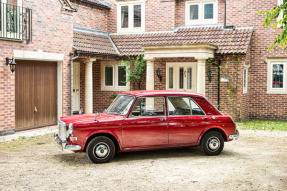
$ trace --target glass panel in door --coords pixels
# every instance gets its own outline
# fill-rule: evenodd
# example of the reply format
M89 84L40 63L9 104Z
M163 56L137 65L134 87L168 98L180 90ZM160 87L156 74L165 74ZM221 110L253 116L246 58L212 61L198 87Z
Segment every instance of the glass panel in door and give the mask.
M187 69L187 89L192 89L192 69L193 68L189 67Z
M184 89L184 69L185 68L181 67L179 69L179 89Z
M173 69L171 66L169 69L169 88L172 89L173 89Z

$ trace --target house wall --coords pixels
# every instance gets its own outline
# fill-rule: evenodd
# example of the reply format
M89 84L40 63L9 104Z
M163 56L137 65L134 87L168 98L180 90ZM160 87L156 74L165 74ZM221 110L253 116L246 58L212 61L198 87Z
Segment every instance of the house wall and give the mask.
M97 59L93 64L93 111L96 112L103 112L111 103L119 93L124 92L122 91L102 91L101 88L101 61L103 61L103 59ZM84 113L85 111L85 63L81 61L80 68L80 107ZM146 82L145 84L146 78L145 79L146 73L144 72L141 82L141 90L144 90L146 87ZM131 91L135 90L139 90L138 85L133 85L133 83L130 87ZM110 60L119 60L116 58L110 58Z
M170 31L174 30L175 24L175 0L149 0L145 1L145 32L164 31ZM108 2L112 4L111 10L109 11L108 18L108 32L113 33L117 33L117 11L116 0L106 0L106 2Z
M63 115L68 115L69 111L69 76L68 74L69 70L68 66L69 58L69 54L72 50L73 34L73 19L71 15L61 13L61 5L59 0L42 1L34 0L29 1L23 1L23 7L27 7L33 9L33 41L28 44L25 42L17 42L0 40L0 61L1 59L0 69L0 136L2 135L14 133L15 129L15 73L12 74L9 68L5 63L5 57L13 58L13 50L19 50L32 51L36 52L40 50L44 52L53 53L64 54L63 67Z
M108 9L98 7L84 3L78 1L72 0L73 6L77 8L79 12L74 13L74 17L73 15L74 20L73 25L74 23L74 27L78 27L92 29L102 31L107 31L108 29L108 16L109 12Z
M248 90L249 94L249 100L248 115L250 119L266 119L287 120L287 101L287 94L267 94L267 68L266 57L287 57L287 52L284 53L282 49L277 47L270 51L268 49L272 44L277 35L283 31L277 27L274 31L272 27L263 28L262 24L265 18L265 15L258 15L257 12L269 10L276 6L278 1L276 0L267 0L263 2L252 0L244 0L240 1L230 0L227 3L227 24L229 25L233 24L237 27L253 27L254 30L250 46L250 57L249 80L249 86Z

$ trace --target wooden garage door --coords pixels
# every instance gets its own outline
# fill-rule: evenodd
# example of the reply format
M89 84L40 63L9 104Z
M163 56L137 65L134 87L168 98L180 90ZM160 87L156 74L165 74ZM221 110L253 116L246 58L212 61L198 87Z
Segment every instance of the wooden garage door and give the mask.
M16 131L29 129L39 127L50 125L53 125L57 123L57 64L50 62L28 61L17 61L17 64L15 74L15 107Z

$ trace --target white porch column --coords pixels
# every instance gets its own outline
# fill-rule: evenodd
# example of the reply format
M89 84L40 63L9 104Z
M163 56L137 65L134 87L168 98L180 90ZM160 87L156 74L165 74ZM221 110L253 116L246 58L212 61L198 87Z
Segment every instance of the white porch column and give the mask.
M154 90L154 60L147 60L146 76L146 90Z
M93 113L93 72L92 65L94 60L87 60L85 63L85 112L86 114Z
M199 93L205 95L205 86L206 82L205 75L205 65L206 59L196 59L198 60L197 71L197 93Z

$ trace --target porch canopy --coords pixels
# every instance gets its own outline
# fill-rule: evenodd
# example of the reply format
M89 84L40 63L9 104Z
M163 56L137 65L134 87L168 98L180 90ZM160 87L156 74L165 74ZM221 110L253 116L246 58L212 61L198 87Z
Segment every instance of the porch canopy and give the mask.
M147 90L154 90L154 60L157 58L163 58L186 57L194 57L198 61L196 75L196 92L205 95L205 63L208 58L214 58L214 53L218 46L206 43L202 44L189 44L167 45L145 45L143 46L145 58L147 62L146 80L147 78L146 87Z

